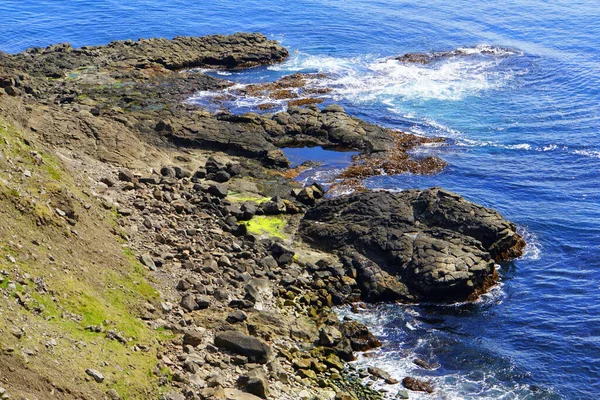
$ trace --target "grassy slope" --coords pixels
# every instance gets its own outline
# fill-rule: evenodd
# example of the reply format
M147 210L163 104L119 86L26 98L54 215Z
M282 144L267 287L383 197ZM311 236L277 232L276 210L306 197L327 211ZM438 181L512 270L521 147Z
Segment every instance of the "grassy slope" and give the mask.
M139 318L148 302L158 304L158 295L149 282L142 267L113 233L116 226L114 217L83 189L81 184L51 154L32 144L35 140L3 118L0 118L0 269L5 275L0 274L0 384L16 398L20 395L37 398L76 398L102 398L105 392L112 388L125 398L152 398L158 393L157 378L152 372L156 365L156 350L169 336L151 329ZM127 345L106 338L104 333L96 333L85 330L85 326L106 324L105 329L120 332L128 341ZM103 383L95 383L85 373L87 367L101 371L105 378ZM74 226L58 214L56 207L78 216ZM21 329L26 333L19 340L12 332Z

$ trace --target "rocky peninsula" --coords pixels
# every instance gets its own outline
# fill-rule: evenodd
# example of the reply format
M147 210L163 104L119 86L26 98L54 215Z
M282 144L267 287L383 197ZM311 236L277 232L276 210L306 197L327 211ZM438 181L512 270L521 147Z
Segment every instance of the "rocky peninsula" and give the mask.
M349 318L340 321L332 307L367 302L445 302L474 300L498 281L495 264L521 256L525 243L513 225L496 212L440 188L395 193L367 191L358 186L367 175L379 173L436 173L446 166L438 157L413 158L408 150L425 143L441 141L387 129L349 115L337 104L320 108L308 99L277 113L211 113L184 101L198 91L220 91L233 83L204 74L201 69L243 69L283 62L289 51L261 34L116 41L105 46L74 48L67 44L30 49L15 55L0 53L0 211L3 254L0 269L0 397L5 398L97 398L230 399L359 399L410 398L407 389L434 393L430 384L408 376L400 383L379 368L358 369L349 363L359 353L382 345L363 324ZM354 165L342 174L344 182L359 188L354 194L332 197L317 183L303 187L291 178L290 163L280 148L312 146L361 152ZM298 76L252 90L276 90L301 84L302 77ZM387 387L376 391L362 379L385 382ZM414 360L423 368L432 367L424 360Z

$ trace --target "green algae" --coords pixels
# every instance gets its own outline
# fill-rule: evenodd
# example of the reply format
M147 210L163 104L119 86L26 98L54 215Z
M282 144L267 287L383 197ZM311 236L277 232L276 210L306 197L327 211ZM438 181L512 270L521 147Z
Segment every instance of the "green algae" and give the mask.
M254 216L251 220L244 222L247 228L248 233L261 236L278 237L286 240L290 236L285 231L287 224L286 220L278 216Z

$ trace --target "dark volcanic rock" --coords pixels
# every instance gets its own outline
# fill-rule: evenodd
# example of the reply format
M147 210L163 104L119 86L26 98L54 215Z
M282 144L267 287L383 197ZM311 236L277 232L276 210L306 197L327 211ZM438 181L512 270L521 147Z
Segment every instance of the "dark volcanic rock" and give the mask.
M200 332L196 331L187 331L184 335L183 340L183 344L186 345L196 346L200 345L203 341L204 337L204 334Z
M409 377L405 377L402 381L402 385L408 389L415 391L421 391L429 393L433 393L434 389L430 382L422 381L415 378Z
M445 59L457 57L476 57L481 55L485 55L499 57L505 57L511 55L517 54L517 51L506 48L483 47L477 46L479 47L468 49L457 49L449 51L445 51L428 53L407 53L396 58L399 61L403 63L416 64L426 64Z
M111 42L108 46L84 47L80 49L74 49L68 44L61 44L50 46L44 49L34 48L1 60L9 66L15 65L31 74L41 74L45 76L57 78L62 76L64 72L87 65L132 67L156 64L170 70L175 70L204 67L240 68L283 61L288 55L288 51L278 44L257 33L238 33L230 36L217 35L201 37L177 37L172 40L161 38Z
M506 221L495 211L472 203L455 194L438 188L423 190L410 190L395 194L384 192L365 192L323 201L307 212L300 226L300 233L305 241L317 247L329 250L337 250L350 267L356 268L359 282L365 299L372 301L425 299L435 301L461 300L473 298L485 291L495 280L494 262L506 260L521 255L525 244L512 223Z
M291 107L286 111L271 115L261 115L250 113L239 115L222 114L216 117L202 118L192 115L185 116L186 120L176 123L177 127L172 124L157 126L157 131L180 145L217 149L230 153L260 159L266 164L273 164L277 166L288 166L289 162L283 155L277 152L277 147L322 146L327 148L354 149L367 153L388 151L394 147L393 131L369 123L349 115L341 108L319 110L315 105L304 108Z
M220 333L215 336L214 343L217 347L224 348L238 354L245 356L254 361L260 363L266 363L271 356L272 352L268 344L252 336L246 335L237 331L226 331Z
M357 321L345 321L340 326L342 334L350 340L353 351L366 351L381 346L380 341L368 330L367 326Z

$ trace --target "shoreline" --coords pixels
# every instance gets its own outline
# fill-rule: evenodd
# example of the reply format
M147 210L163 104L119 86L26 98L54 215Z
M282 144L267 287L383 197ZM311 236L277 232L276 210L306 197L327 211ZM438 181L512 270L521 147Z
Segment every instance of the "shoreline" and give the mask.
M225 81L180 69L217 66L241 68L278 62L287 57L286 49L256 33L202 38L152 39L73 49L64 44L12 55L0 54L0 105L4 114L29 132L42 147L69 154L68 168L85 170L92 179L91 193L104 208L118 215L115 232L147 268L162 296L142 317L154 330L165 329L177 334L177 339L158 352L157 379L172 390L165 398L241 398L240 389L264 398L379 398L377 393L359 384L346 386L343 371L353 352L377 346L376 339L358 323L340 323L329 307L361 300L382 301L452 300L485 291L493 277L493 262L516 258L525 245L513 226L492 210L468 203L457 195L437 188L393 194L368 192L329 200L318 183L303 188L282 175L290 163L279 149L288 145L322 145L354 149L374 158L357 167L349 178L363 177L387 161L379 156L397 151L396 174L408 160L407 150L428 140L396 132L410 144L403 149L391 131L347 115L342 107L290 106L288 111L274 114L214 115L181 102L197 88L215 90L226 86ZM239 330L244 337L212 339ZM408 386L429 392L427 384L417 381ZM382 370L369 373L379 379L389 379ZM375 219L383 231L369 232Z

